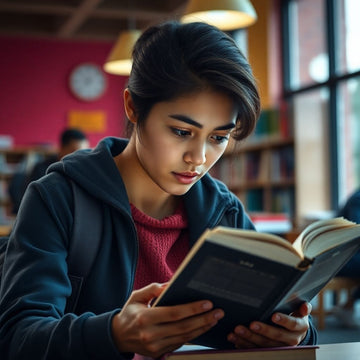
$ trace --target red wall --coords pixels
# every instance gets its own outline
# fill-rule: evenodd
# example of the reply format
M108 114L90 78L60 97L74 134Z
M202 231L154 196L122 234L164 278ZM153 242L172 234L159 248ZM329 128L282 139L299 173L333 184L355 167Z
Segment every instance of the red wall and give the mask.
M107 80L107 89L105 93L100 99L90 102L80 101L73 96L68 87L68 78L73 68L80 63L89 62L102 66L111 48L112 43L99 43L56 41L43 39L5 38L0 38L0 92L0 135L13 135L15 145L31 145L50 142L57 146L59 134L67 124L67 116L69 111L101 111L105 113L107 126L105 131L100 133L87 133L91 146L95 146L98 141L105 136L122 136L126 121L124 116L122 96L123 90L126 85L127 77L106 74Z

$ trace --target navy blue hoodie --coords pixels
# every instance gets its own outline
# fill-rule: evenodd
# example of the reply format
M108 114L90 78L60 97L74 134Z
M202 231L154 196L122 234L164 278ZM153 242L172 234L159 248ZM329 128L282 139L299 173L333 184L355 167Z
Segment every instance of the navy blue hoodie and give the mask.
M113 158L125 148L127 141L115 138L106 138L93 150L82 150L67 156L61 161L50 166L46 176L30 184L25 194L9 241L0 293L0 352L2 360L11 359L119 359L128 358L129 354L119 354L111 335L111 320L124 304L132 291L138 253L138 246L135 226L131 216L129 201L122 179ZM67 272L66 260L73 223L73 197L69 177L103 203L103 227L101 244L92 270L83 287L75 313L64 313L67 298L71 293L71 286ZM188 215L190 244L191 246L206 228L211 228L219 224L249 229L254 229L240 202L222 183L206 175L196 183L184 197L185 208ZM316 331L311 327L304 343L315 343Z

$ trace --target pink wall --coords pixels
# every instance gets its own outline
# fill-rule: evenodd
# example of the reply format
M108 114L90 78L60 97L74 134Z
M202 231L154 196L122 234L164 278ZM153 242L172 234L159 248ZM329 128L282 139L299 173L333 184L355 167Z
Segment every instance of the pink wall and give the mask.
M1 51L0 62L0 135L13 135L15 145L31 145L39 143L50 142L56 145L58 141L58 135L67 124L67 116L69 111L101 111L105 113L107 122L106 131L99 133L87 133L91 146L95 146L98 141L105 136L122 136L124 127L126 122L123 109L122 93L128 77L106 74L107 82L107 89L105 93L100 99L90 102L80 101L73 96L68 87L68 78L73 68L77 65L84 62L91 62L102 66L111 48L112 43L99 43L56 41L43 39L5 38L0 38L0 47Z

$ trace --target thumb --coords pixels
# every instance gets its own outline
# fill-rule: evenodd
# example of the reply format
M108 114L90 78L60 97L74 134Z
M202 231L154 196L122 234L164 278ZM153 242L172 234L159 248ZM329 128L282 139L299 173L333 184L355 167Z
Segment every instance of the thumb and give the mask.
M136 290L132 293L131 298L132 301L141 303L148 304L152 301L151 300L159 296L165 288L166 287L168 283L152 283L143 288Z
M306 302L305 302L301 304L298 310L295 311L292 315L296 317L304 317L310 315L312 309L312 305L310 303Z

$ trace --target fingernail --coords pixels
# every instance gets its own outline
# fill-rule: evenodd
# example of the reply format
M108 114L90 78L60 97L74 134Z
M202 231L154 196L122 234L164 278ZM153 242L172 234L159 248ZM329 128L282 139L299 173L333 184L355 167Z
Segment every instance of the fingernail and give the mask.
M251 328L250 326L251 330L257 331L260 330L260 325L257 323L251 324Z
M214 314L214 318L217 319L221 319L223 316L224 315L222 311L216 311Z
M244 335L245 333L245 329L243 328L236 328L235 331L236 334L240 335Z
M281 316L279 314L275 314L274 319L275 322L277 322L281 320Z
M212 307L212 303L210 302L204 302L202 305L203 309L206 310L210 310Z

